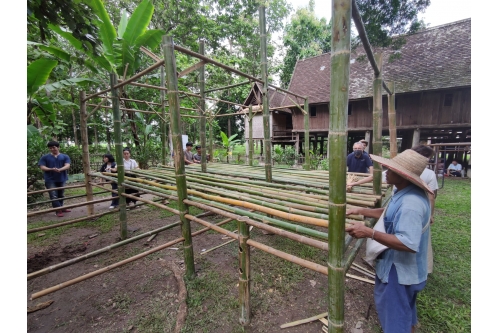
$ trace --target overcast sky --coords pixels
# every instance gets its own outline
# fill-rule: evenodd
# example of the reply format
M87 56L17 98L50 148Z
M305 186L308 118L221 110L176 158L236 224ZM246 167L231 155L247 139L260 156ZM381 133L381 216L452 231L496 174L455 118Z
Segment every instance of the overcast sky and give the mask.
M471 18L471 12L470 1L462 0L431 0L431 4L424 13L419 14L419 18L423 18L425 22L430 24L429 27L432 27L468 18ZM331 0L315 0L315 11L317 18L325 17L329 21L331 14ZM293 6L295 10L301 7L306 7L310 0L288 0Z

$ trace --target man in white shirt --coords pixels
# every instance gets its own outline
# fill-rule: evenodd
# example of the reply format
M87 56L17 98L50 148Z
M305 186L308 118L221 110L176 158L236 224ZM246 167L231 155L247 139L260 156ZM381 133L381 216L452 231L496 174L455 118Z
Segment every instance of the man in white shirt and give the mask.
M462 176L461 172L462 168L461 164L458 163L457 160L453 160L451 164L448 167L447 172L447 176L461 177Z

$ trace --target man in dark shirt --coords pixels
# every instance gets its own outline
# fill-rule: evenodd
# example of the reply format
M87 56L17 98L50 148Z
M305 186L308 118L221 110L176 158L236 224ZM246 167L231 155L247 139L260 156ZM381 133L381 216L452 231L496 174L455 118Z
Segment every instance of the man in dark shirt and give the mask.
M51 153L42 156L38 164L44 173L45 187L48 189L64 187L68 178L67 171L70 167L70 159L68 155L59 152L59 143L55 141L50 141L47 145ZM49 196L52 201L53 208L63 208L64 189L49 191ZM63 212L71 212L67 209L56 210L56 215L59 217L64 217Z
M192 151L191 151L193 147L193 143L189 142L186 143L186 148L184 151L184 160L186 165L192 164L195 163L193 159L193 155Z
M373 174L373 164L371 160L367 154L364 154L364 148L362 143L356 142L353 147L353 152L347 156L347 162L348 172L367 173Z

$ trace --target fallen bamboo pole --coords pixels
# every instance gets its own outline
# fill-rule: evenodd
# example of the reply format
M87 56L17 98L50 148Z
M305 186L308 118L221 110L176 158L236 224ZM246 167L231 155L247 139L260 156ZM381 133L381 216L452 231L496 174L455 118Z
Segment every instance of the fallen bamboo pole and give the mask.
M84 184L80 184L82 185L77 185L67 186L55 188L47 189L43 190L31 191L27 192L27 195L37 194L51 191L58 190L64 190L72 188L78 188L87 186ZM92 182L91 184L93 184Z
M93 277L99 275L126 264L142 258L148 255L162 250L185 240L181 237L176 239L142 253L138 254L134 256L111 265L95 271L57 285L32 294L29 300L32 300L62 289L70 286ZM195 236L207 231L211 228L205 228L192 234L191 236ZM228 222L232 220L227 219L223 221L216 224L216 225L220 225L225 224L222 222L229 221Z
M296 326L302 324L311 322L318 319L326 317L328 314L328 312L326 312L315 316L299 320L281 325L280 328L286 328Z
M29 274L27 276L28 281L35 278L55 271L62 268L92 257L96 256L100 254L122 246L131 243L135 241L158 233L180 225L180 221L176 221L176 222L136 236L94 251L81 256L50 266ZM209 213L205 212L196 216L200 217L200 218L205 216Z

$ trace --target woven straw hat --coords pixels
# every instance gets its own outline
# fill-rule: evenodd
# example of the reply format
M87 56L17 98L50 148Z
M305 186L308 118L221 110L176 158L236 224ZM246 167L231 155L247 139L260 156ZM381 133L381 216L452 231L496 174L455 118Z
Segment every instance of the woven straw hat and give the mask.
M420 176L428 164L428 160L429 159L410 149L407 149L392 159L388 159L375 155L370 154L371 159L377 162L395 172L402 177L408 180L431 194L434 194L432 190L423 182Z

